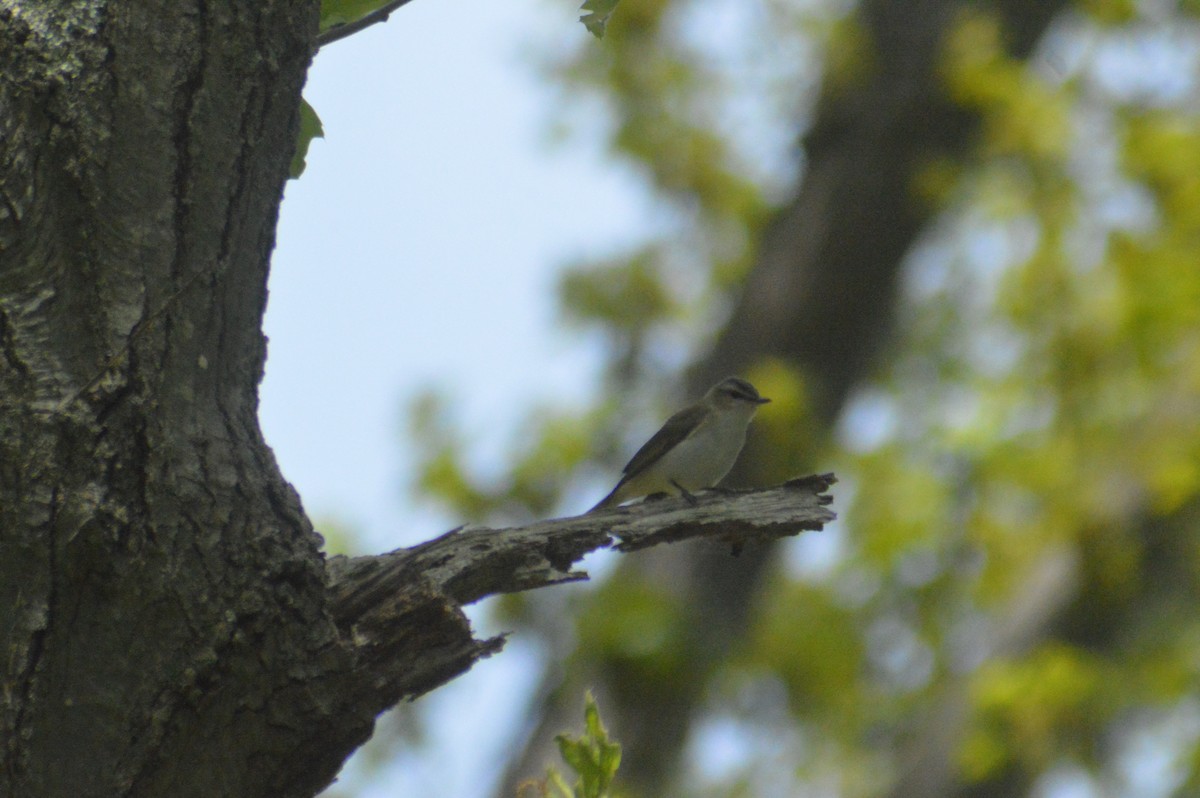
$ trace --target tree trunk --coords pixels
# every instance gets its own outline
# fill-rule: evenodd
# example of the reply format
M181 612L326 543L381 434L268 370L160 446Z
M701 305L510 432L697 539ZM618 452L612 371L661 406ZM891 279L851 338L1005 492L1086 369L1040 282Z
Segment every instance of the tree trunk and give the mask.
M266 351L260 324L277 213L297 128L297 107L316 27L317 3L164 0L152 2L18 0L0 10L0 636L4 674L0 722L0 794L12 796L302 795L333 778L348 746L368 736L373 714L331 717L330 679L351 664L326 609L320 543L259 433L256 395Z

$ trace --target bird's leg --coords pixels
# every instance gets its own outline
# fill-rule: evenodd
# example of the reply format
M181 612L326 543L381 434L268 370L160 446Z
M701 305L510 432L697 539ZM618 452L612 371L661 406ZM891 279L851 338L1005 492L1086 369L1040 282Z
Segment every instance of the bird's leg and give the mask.
M677 481L673 480L672 479L671 484L680 491L681 496L689 503L687 504L694 506L698 503L696 497L691 493Z

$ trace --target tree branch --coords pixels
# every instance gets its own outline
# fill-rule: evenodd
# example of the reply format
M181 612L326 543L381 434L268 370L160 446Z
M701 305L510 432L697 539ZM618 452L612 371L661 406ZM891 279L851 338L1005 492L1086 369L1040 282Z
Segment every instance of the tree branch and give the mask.
M380 703L380 710L404 699L412 699L462 674L476 661L500 650L504 637L475 641L462 607L491 595L522 591L589 578L572 566L588 553L608 546L622 553L689 539L706 538L731 544L735 555L744 544L796 535L803 530L818 530L837 516L828 507L833 498L825 492L836 480L831 473L800 478L769 489L699 493L695 507L676 497L593 514L545 521L508 529L473 528L455 530L423 544L381 555L352 558L333 556L327 564L331 609L338 627L360 656L361 700Z
M335 26L319 33L316 38L316 44L318 49L333 42L347 37L375 24L385 22L393 11L407 4L410 0L392 0L383 6L350 23Z

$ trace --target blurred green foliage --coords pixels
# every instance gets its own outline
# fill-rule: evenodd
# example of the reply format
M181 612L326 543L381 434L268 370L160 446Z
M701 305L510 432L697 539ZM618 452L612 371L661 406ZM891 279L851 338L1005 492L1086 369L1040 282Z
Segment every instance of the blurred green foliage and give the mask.
M739 652L720 668L702 712L793 741L782 759L754 749L720 775L693 776L704 795L753 795L768 769L796 795L812 788L847 797L881 794L902 772L920 722L957 696L964 719L952 753L959 780L970 786L1016 774L1033 789L1060 773L1085 774L1095 794L1142 794L1130 759L1152 738L1160 795L1200 795L1200 344L1200 85L1196 74L1168 73L1129 57L1129 49L1182 55L1163 64L1197 64L1200 28L1198 4L1085 0L1058 29L1058 49L1024 62L1006 55L1000 26L984 5L958 19L940 60L947 93L983 119L977 147L962 161L932 161L923 169L912 199L941 208L938 223L909 265L896 335L872 383L860 387L839 430L814 430L804 376L782 360L765 358L747 376L774 400L755 424L775 456L755 466L765 482L814 468L837 471L839 525L822 533L822 559L802 539L761 596ZM836 83L873 67L867 42L842 5L758 0L716 53L694 1L637 0L611 19L603 45L559 54L543 68L569 96L600 96L612 114L612 153L639 169L666 218L661 240L566 272L559 287L565 319L604 330L612 345L611 391L592 408L532 412L509 476L495 483L473 478L465 464L470 445L431 397L416 403L413 424L425 452L420 490L467 517L558 513L573 469L598 461L612 474L674 404L662 364L698 358L721 324L782 191L795 178L762 152L763 142L797 139L819 74ZM680 677L681 595L620 571L578 613L573 666L621 668L627 680L651 682ZM780 690L785 716L762 710ZM664 361L663 346L683 353Z

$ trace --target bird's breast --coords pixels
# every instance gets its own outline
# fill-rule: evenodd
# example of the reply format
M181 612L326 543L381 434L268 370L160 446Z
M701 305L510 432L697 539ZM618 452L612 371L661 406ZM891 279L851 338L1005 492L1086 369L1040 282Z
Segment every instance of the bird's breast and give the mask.
M731 469L744 443L749 419L740 418L736 413L720 416L702 425L687 438L662 457L660 474L667 480L677 482L689 490L699 490L713 486L721 480Z

